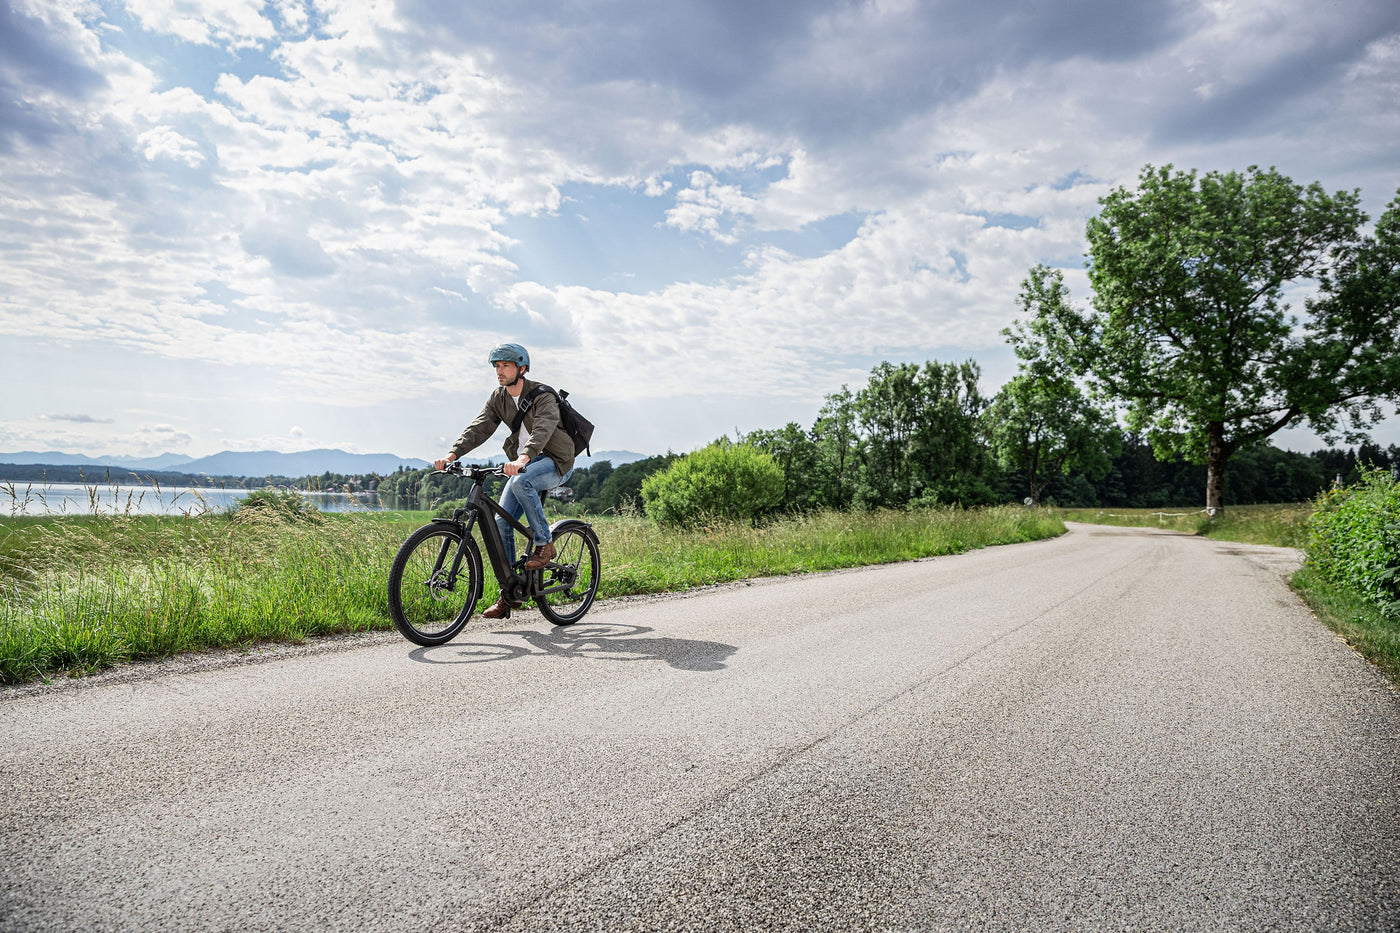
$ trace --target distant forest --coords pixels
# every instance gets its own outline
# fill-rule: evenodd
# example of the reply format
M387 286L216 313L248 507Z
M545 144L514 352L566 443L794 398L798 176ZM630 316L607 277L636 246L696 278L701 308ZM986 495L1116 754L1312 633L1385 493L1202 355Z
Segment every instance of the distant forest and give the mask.
M1354 484L1364 469L1400 469L1400 448L1392 444L1387 450L1371 443L1348 449L1329 449L1302 454L1263 443L1241 451L1231 460L1225 482L1225 505L1298 502L1311 499L1335 484ZM1158 462L1148 445L1135 438L1126 437L1119 455L1113 458L1109 473L1098 481L1079 473L1056 477L1046 486L1045 501L1067 507L1200 508L1206 481L1206 465ZM1013 500L1025 496L1025 479L1010 476L1005 487Z
M402 469L389 475L328 473L302 477L218 477L170 472L144 472L86 467L0 464L0 480L20 484L68 483L110 485L156 485L186 488L259 488L270 486L310 491L373 492L403 508L435 508L443 502L464 498L468 488L467 480L433 475L431 471ZM1335 483L1353 484L1365 468L1400 469L1400 447L1373 445L1301 453L1278 449L1266 443L1240 452L1230 463L1225 500L1230 505L1303 501L1312 498ZM1205 465L1159 462L1143 441L1126 435L1108 471L1100 480L1078 473L1056 476L1046 486L1043 502L1068 507L1172 508L1199 507L1205 482ZM678 459L671 452L615 467L606 460L576 470L567 484L572 493L569 511L597 514L631 508L642 510L640 490L643 479ZM740 439L769 451L784 469L788 487L784 510L795 511L831 505L819 498L824 489L831 491L830 471L823 469L807 434L791 425L787 431L755 432ZM1020 502L1027 496L1026 481L1018 474L997 468L990 458L984 458L972 495L957 503L967 505Z
M167 471L135 471L127 468L86 465L0 464L0 481L39 485L51 483L94 485L159 485L165 487L196 488L258 488L268 485L289 485L295 482L284 477L253 478L237 476L215 476Z
M226 489L256 489L272 486L306 491L347 492L355 493L375 491L382 477L377 474L349 475L326 472L320 475L297 477L274 475L256 477L186 473L175 471L132 470L124 467L106 467L99 465L0 464L0 482L37 485L50 484L110 485L127 486L141 485L171 488Z
M1306 454L1282 450L1265 443L1241 452L1231 462L1225 499L1229 505L1293 502L1311 499L1337 482L1352 484L1366 468L1400 469L1400 447L1365 444L1355 448L1321 450ZM1199 508L1206 479L1204 465L1159 462L1145 443L1126 436L1105 477L1096 480L1079 473L1056 477L1047 486L1042 502L1063 507ZM642 480L678 459L674 453L613 467L607 460L576 470L569 481L574 512L598 514L625 509L643 510L640 494ZM429 509L465 497L470 484L465 479L432 475L430 470L404 470L380 479L379 492ZM1028 494L1023 477L998 468L987 459L987 470L969 500L951 504L975 505L1021 502ZM783 511L801 511L831 505L814 499L821 489L819 472L803 473L801 462L778 451L777 459L789 482ZM745 442L761 439L748 435Z

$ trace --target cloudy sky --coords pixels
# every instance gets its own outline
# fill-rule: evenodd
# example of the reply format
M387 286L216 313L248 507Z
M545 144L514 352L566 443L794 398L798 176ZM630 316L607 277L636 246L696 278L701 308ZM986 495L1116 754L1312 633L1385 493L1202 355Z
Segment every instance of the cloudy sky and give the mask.
M1144 163L1220 171L1274 165L1297 181L1360 191L1373 219L1400 188L1400 4L1393 0L810 0L542 0L529 4L429 0L0 0L0 451L51 450L128 455L328 447L430 458L476 413L494 381L484 355L499 340L525 343L539 378L569 390L599 425L598 448L684 452L727 433L813 420L825 394L861 384L878 361L979 360L989 394L1015 371L999 333L1015 316L1018 284L1037 261L1064 268L1075 297L1086 300L1083 224L1110 188L1132 184ZM1294 431L1278 443L1309 450L1314 439ZM1400 444L1395 416L1375 436Z

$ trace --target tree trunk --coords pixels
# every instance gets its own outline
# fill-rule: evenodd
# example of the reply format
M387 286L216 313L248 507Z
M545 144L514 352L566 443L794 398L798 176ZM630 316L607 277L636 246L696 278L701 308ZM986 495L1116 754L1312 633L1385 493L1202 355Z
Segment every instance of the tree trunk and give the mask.
M1039 446L1031 448L1029 462L1026 471L1031 502L1031 507L1036 508L1040 507L1040 497L1042 489L1042 484L1038 482L1040 474L1039 457Z
M1207 423L1207 474L1206 507L1213 518L1224 510L1223 500L1224 474L1230 451L1224 440L1224 423L1217 421Z

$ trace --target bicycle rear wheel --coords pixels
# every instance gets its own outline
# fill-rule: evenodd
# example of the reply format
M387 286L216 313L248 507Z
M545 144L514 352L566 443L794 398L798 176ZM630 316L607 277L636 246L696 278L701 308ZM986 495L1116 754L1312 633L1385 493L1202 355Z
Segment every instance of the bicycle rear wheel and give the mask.
M585 615L594 599L599 585L601 562L598 546L592 535L578 528L568 528L555 535L556 557L542 571L542 595L536 597L536 604L545 618L557 625L571 625Z
M450 640L466 625L482 595L483 579L481 557L475 540L469 537L463 543L459 530L447 525L429 525L416 530L401 546L393 561L388 579L388 601L391 616L398 631L411 641L424 646L440 645ZM453 568L460 542L462 546L462 559L455 573Z

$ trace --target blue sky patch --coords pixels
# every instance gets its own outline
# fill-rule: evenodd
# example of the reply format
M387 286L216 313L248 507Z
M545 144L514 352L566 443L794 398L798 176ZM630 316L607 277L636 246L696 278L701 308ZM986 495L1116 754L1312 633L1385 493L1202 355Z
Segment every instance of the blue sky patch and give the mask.
M678 282L713 283L743 272L747 254L763 246L774 245L800 258L812 258L840 248L853 239L868 214L854 211L810 223L798 230L753 230L745 217L736 222L726 214L722 227L737 237L736 243L723 243L702 232L677 229L666 224L666 212L675 206L678 187L688 182L688 173L663 196L649 197L640 191L611 186L576 184L561 188L562 203L557 213L511 217L502 231L518 242L504 254L519 266L519 278L551 287L573 285L642 295ZM719 184L735 184L737 177L716 175Z
M119 4L104 7L105 21L115 28L101 31L104 44L134 59L141 61L159 77L163 88L188 87L205 98L211 98L220 75L231 74L245 82L257 76L286 77L284 69L261 47L246 47L234 50L219 43L205 44L189 42L176 37L147 30Z
M593 185L565 185L561 190L563 201L557 213L511 217L502 231L518 242L504 254L519 267L518 278L551 287L573 285L611 291L644 294L677 282L715 282L732 273L745 257L742 246L717 243L708 237L666 226L664 213L673 203L670 197L654 198L620 187Z
M1019 230L1037 227L1039 223L1039 218L1011 213L972 212L973 216L982 217L987 227L1000 227L1015 230Z
M798 231L765 231L755 237L801 258L814 258L843 247L853 239L868 216L869 212L853 211L825 218L805 225Z

